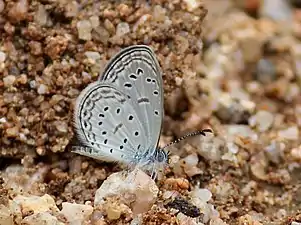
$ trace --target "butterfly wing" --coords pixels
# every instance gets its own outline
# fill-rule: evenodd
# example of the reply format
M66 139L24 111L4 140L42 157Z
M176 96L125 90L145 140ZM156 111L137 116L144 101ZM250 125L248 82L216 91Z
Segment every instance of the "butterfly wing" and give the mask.
M81 93L77 99L75 107L75 118L74 116L76 130L80 141L87 147L80 147L74 150L76 153L105 161L112 161L128 163L133 162L135 154L139 149L145 148L145 143L142 141L146 139L146 135L136 110L133 106L132 99L110 84L95 82L87 86Z
M104 71L103 76L99 78L99 82L107 82L112 84L125 93L133 98L134 105L133 106L143 124L144 131L147 137L146 141L148 149L155 149L157 146L162 125L163 113L163 88L162 73L158 62L152 49L147 46L141 45L134 45L126 48L122 50L110 60Z

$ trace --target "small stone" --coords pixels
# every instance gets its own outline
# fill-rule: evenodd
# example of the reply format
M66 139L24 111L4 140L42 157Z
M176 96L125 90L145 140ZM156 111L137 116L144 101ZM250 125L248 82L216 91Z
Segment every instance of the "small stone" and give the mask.
M64 223L60 222L56 217L47 212L44 212L35 214L25 217L22 221L22 225L58 225L64 225Z
M92 64L94 64L98 61L100 60L101 56L98 52L88 51L87 51L84 53L87 58L91 60L91 62L95 62Z
M68 124L64 121L55 121L54 123L56 128L59 132L64 134L68 132Z
M68 40L66 37L57 35L59 36L52 37L48 37L46 38L46 42L45 53L53 60L57 59L59 58L61 54L63 54L66 49L68 45Z
M99 18L98 16L92 16L89 18L92 28L95 28L99 26L100 25Z
M49 91L48 86L44 85L45 84L40 84L37 90L38 94L43 95L48 93Z
M130 212L129 207L124 204L120 204L117 202L109 202L104 205L105 211L109 220L116 220L120 218L122 214L124 214L128 212L129 210Z
M78 16L79 7L79 3L78 5L77 1L67 1L67 4L65 8L66 11L65 12L66 17L70 17L68 18L72 17L71 18L76 16L77 14Z
M200 6L202 2L201 0L184 0L184 2L185 2L187 6L187 10L191 12L200 7Z
M275 80L276 78L276 68L272 61L262 58L264 59L260 59L257 64L257 69L256 76L258 81L264 84L267 84Z
M199 160L197 154L191 154L189 155L183 159L184 165L183 165L185 173L190 177L197 175L202 173L202 171L197 165Z
M15 3L11 9L9 10L8 15L11 21L15 22L19 22L25 19L27 19L26 18L28 11L28 6L29 8L28 1L26 0L19 0L19 1Z
M22 214L25 215L33 212L34 214L38 213L51 211L52 212L59 212L59 210L56 205L54 200L50 195L46 194L42 196L25 196L19 195L14 198L13 201L20 205L22 210Z
M14 83L16 79L17 78L13 75L9 75L3 78L3 82L5 87L9 87L13 86Z
M296 222L294 221L290 224L293 225L301 225L301 222Z
M64 202L62 204L62 208L61 212L65 217L70 224L77 225L78 223L78 225L87 223L93 211L93 207L89 205L78 204L74 203Z
M253 127L255 127L256 126L259 131L262 132L267 131L272 125L274 121L274 115L268 111L260 110L255 115L250 118L249 119L249 125Z
M38 9L36 13L34 18L35 22L41 26L45 26L47 23L48 18L48 14L46 10L44 5L40 4L38 7Z
M0 13L4 10L5 6L5 5L3 1L4 0L0 0Z
M245 215L244 215L238 218L238 225L244 225L248 224L249 225L249 224L252 225L250 224L255 225L264 225L261 223L255 218L248 214L247 214Z
M30 41L28 44L28 45L30 49L30 53L37 56L37 55L41 55L43 52L42 48L42 44L40 42L34 41Z
M101 26L99 26L95 28L94 29L92 33L93 40L99 41L103 43L103 44L107 44L110 37L110 33L103 27Z
M116 35L119 37L125 36L124 35L129 33L130 32L130 28L129 24L125 22L122 22L118 24L116 30Z
M14 127L6 129L6 133L7 137L17 137L19 133L19 128L16 126L14 126Z
M294 161L299 162L301 162L301 145L297 147L292 149L290 153L290 154Z
M13 220L13 216L12 213L11 213L9 208L8 208L2 204L0 206L0 224L3 225L12 225L14 224Z
M289 1L283 0L264 0L260 6L261 6L259 10L260 16L263 17L269 18L276 21L282 22L286 21L288 22L292 22L293 17L292 8L290 5Z
M285 144L280 142L272 141L272 143L264 149L267 154L268 159L272 162L276 164L280 163L281 158L285 157L284 156Z
M212 193L207 189L203 189L197 188L191 192L190 193L191 198L194 198L194 202L197 203L196 200L203 202L208 202L212 197Z
M91 40L92 36L91 34L92 28L91 22L88 20L82 20L77 22L78 37L79 39L88 41Z
M137 214L148 211L154 203L157 197L159 190L154 181L146 174L140 170L133 170L125 179L122 172L116 173L111 174L102 184L100 188L96 192L94 202L95 207L104 204L106 198L110 196L116 196L125 204L129 206L132 210L134 214Z
M167 189L177 190L181 189L185 190L186 188L186 191L189 187L189 181L187 179L183 178L167 178L164 182L164 187Z
M299 131L297 126L292 126L288 128L283 130L280 130L278 133L279 138L282 138L288 140L294 141L298 140L299 136Z
M3 63L6 59L6 54L4 52L0 51L0 63Z

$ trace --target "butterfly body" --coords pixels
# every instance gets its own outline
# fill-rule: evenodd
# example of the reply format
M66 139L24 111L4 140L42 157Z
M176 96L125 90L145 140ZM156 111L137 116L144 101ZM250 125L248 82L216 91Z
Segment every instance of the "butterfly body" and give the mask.
M105 161L122 163L132 167L138 166L154 174L157 166L166 164L168 159L168 154L162 149L157 148L162 125L163 113L163 86L161 69L153 51L148 46L140 45L135 45L126 48L117 53L109 62L105 69L103 74L96 82L92 83L85 88L76 100L74 120L77 134L84 147L75 148L74 152L83 155Z

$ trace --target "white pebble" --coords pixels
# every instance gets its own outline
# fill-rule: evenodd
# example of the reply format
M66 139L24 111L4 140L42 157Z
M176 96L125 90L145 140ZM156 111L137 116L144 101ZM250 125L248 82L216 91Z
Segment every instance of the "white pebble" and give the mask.
M6 58L6 54L4 52L0 51L0 63L4 62Z
M196 198L200 201L203 202L207 202L211 199L212 195L212 193L207 189L205 189L197 188L193 190L190 194L191 198Z
M14 83L16 79L17 78L13 75L9 75L3 78L3 82L5 87L11 87Z
M268 111L260 110L254 116L250 117L249 121L249 125L252 126L256 126L259 131L262 132L267 131L272 125L274 121L274 115Z
M45 26L47 23L48 18L48 14L46 10L44 5L40 4L38 7L38 9L35 15L35 19L34 17L35 22L41 26Z
M116 35L120 37L126 35L124 34L128 34L130 32L130 28L129 24L125 22L122 22L118 24L117 27L116 31Z
M100 60L101 56L98 52L88 51L87 51L84 53L86 57L96 62L98 60Z
M89 18L92 28L95 28L99 26L100 25L99 18L100 17L93 15L95 16L92 16Z
M58 221L58 219L54 216L52 215L48 212L41 212L43 213L39 213L31 215L30 215L24 218L21 223L23 225L33 225L31 224L40 225L64 225L64 223Z
M13 201L19 205L24 213L29 212L37 213L46 212L58 212L59 210L56 205L54 200L50 195L46 194L42 196L25 196L19 195L14 198Z
M184 2L185 2L187 6L187 10L190 11L192 11L196 9L200 6L201 2L200 0L184 0Z
M154 181L146 174L140 170L134 170L125 178L123 172L114 173L107 178L102 184L100 188L96 192L94 202L94 207L104 204L106 198L110 196L116 196L120 199L123 204L127 204L132 210L134 214L146 212L150 209L156 200L159 190Z
M293 221L291 224L292 225L301 225L301 223Z
M90 21L88 20L82 20L78 22L77 21L78 38L84 40L89 41L87 40L91 40L92 36L91 37L92 26Z
M62 208L61 212L66 218L69 224L74 225L86 224L83 222L87 222L88 220L88 219L93 212L93 207L89 205L78 204L74 203L64 202L62 204Z
M44 95L42 94L47 94L48 92L49 91L47 86L43 84L40 84L37 91L39 93L37 94Z
M278 132L278 136L281 138L289 140L298 140L299 136L299 131L297 126L292 126L288 128L287 129L281 130Z

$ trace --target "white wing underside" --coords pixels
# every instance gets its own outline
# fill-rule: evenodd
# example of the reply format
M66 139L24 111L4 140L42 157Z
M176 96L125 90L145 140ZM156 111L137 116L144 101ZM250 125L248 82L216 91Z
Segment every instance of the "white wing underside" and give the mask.
M106 161L114 161L128 163L132 163L136 160L132 158L139 152L142 153L149 149L154 151L157 146L161 128L163 115L163 101L162 76L159 65L151 49L146 46L133 46L123 50L110 61L106 68L102 78L98 81L87 86L81 93L77 100L75 108L75 125L78 136L80 140L86 147L81 147L74 151L79 154Z

